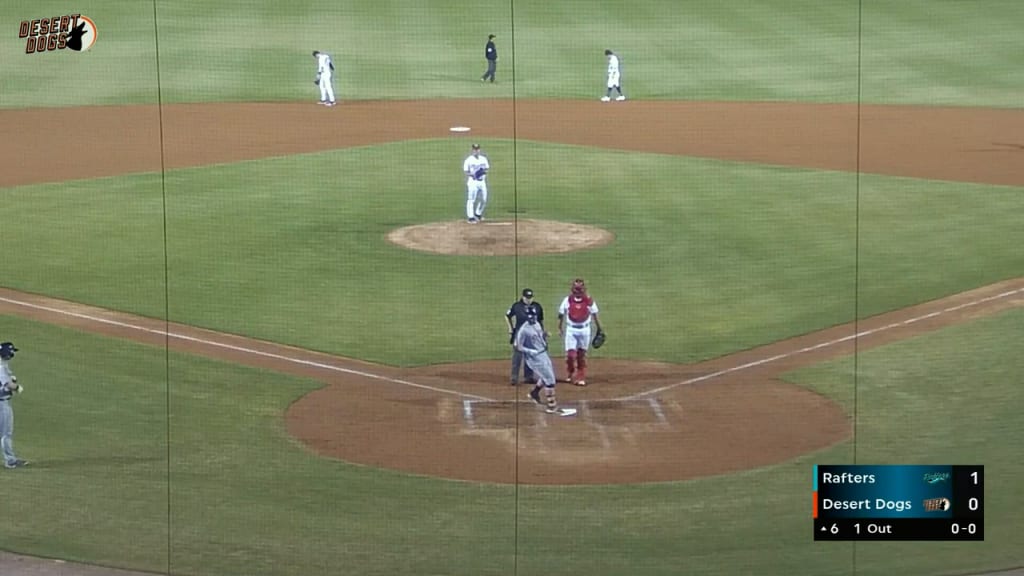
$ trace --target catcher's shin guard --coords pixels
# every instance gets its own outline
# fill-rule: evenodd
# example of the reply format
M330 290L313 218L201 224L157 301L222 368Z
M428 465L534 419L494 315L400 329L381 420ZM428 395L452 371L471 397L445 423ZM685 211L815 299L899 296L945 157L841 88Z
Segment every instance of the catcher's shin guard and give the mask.
M577 369L575 373L575 379L577 383L585 382L585 376L587 364L586 357L586 349L577 349Z
M576 365L577 349L567 351L566 360L565 358L568 377L571 379L576 369Z

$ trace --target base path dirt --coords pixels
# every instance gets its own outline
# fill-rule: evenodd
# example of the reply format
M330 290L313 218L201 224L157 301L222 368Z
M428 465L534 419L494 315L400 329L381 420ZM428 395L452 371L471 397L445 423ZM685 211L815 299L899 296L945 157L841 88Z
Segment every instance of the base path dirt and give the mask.
M615 102L546 100L480 100L456 99L427 101L353 101L329 108L309 103L213 103L154 106L101 106L70 108L0 109L0 154L19 162L8 162L0 173L0 187L173 169L413 139L434 138L476 138L510 138L801 167L996 184L1024 186L1024 110L836 104L652 101ZM66 133L68 126L75 126L75 138L38 136ZM451 133L450 126L470 126L470 133Z

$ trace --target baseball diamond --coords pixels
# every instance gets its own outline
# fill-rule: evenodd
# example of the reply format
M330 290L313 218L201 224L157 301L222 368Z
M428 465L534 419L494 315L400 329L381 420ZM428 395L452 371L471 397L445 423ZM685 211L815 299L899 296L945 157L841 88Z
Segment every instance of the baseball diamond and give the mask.
M777 379L781 372L851 351L853 326L843 326L690 367L604 358L594 358L591 388L562 387L560 403L581 409L577 417L561 420L539 419L534 405L503 397L490 385L503 381L505 361L398 369L359 362L339 359L201 330L193 341L169 341L172 348L323 379L331 384L292 403L286 417L288 433L321 455L409 472L487 482L533 484L601 484L679 480L721 474L777 463L842 442L851 435L849 415L828 399ZM571 130L544 122L534 126L520 121L519 131L539 140L610 143L623 148L795 164L840 170L852 169L853 140L844 140L842 129L855 109L839 106L631 102L631 107L616 109L610 124L583 123L588 103L525 103L519 107L557 108ZM861 112L885 121L870 124L880 142L915 141L918 145L862 158L864 170L967 181L1022 184L1024 176L1007 154L989 154L972 159L969 170L958 158L963 138L1010 139L1020 116L1011 111L939 108L873 107ZM152 139L146 106L73 110L0 110L1 129L16 132L26 127L75 121L89 125L97 137L92 147L65 150L67 162L47 168L41 150L0 174L5 186L151 170L155 159L139 153L138 143ZM165 106L168 166L181 167L314 150L291 122L279 126L286 137L272 141L240 117L265 125L308 113L290 104ZM326 121L350 127L377 114L373 107L392 117L407 118L386 131L368 130L357 140L351 130L334 130L316 146L353 146L375 141L436 136L436 129L465 116L468 107L487 112L480 117L500 118L509 110L505 102L484 101L454 105L442 102L352 103ZM99 309L7 291L0 303L5 312L163 345L163 325ZM1019 281L877 318L888 329L859 340L860 350L981 313L991 314L1019 302L1015 297L985 299L1020 287ZM626 125L641 133L666 112L693 124L717 123L698 150L692 142L671 137L630 140ZM740 128L753 120L785 119L790 146L778 146L745 134ZM957 141L912 134L923 125L921 118L956 127ZM138 127L126 140L107 127L115 116ZM473 127L491 138L503 136L501 120ZM974 130L981 121L1008 132L1000 137ZM423 108L446 121L415 123ZM950 302L970 305L932 318L927 311L950 309ZM236 137L250 142L244 149L223 145ZM380 425L398 434L368 437ZM469 457L456 463L447 457L455 452ZM604 138L601 130L616 130L618 138ZM188 334L194 329L175 325L175 330ZM189 145L197 132L202 146ZM412 439L432 437L427 446ZM207 344L225 338L229 346ZM390 381L411 385L379 386ZM129 327L150 325L148 332ZM783 361L760 363L782 355ZM287 358L306 358L298 365ZM72 317L57 310L75 310Z
M1024 257L1024 73L1019 63L1023 1L825 0L543 2L404 0L192 2L95 2L59 7L33 0L0 3L0 210L0 392L4 495L0 500L0 576L310 576L319 574L489 576L828 576L949 576L1023 568L1019 495L1024 439ZM832 544L815 542L812 471L825 464L983 464L983 542ZM78 17L92 29L79 50L59 48L61 29ZM923 491L911 504L923 514L941 497L955 510L965 499Z
M287 432L318 455L419 474L487 482L547 485L632 483L692 479L776 464L844 442L851 434L850 415L828 398L778 379L784 371L852 352L854 325L841 326L694 365L675 365L599 357L592 360L591 387L560 389L560 403L580 409L572 419L539 419L535 409L517 396L504 399L494 385L504 382L505 360L400 369L333 357L174 324L174 332L191 335L188 340L165 339L163 323L29 294L4 291L0 306L5 313L121 336L239 363L321 379L329 383L290 404L285 417ZM601 123L585 122L591 103L527 102L518 105L544 121L518 123L519 132L538 140L613 145L624 148L852 171L855 143L843 131L856 109L839 105L630 102ZM293 104L168 105L163 109L167 167L179 168L410 138L433 137L474 108L491 121L473 127L485 137L502 137L508 104L499 100L453 104L444 102L351 103L315 125L334 122L348 129L320 132L317 140L305 137L295 121L310 112ZM866 107L861 113L876 120L868 125L880 143L893 142L892 147L860 158L865 171L997 184L1023 184L1024 176L1010 154L986 154L962 160L961 148L991 146L987 140L1010 140L1019 129L1021 115L1015 111L942 108ZM36 144L19 145L25 159L0 174L4 186L153 170L157 158L145 153L143 143L157 138L151 108L141 106L62 110L0 110L0 130L9 133L72 122L89 126L96 139L89 148L71 148L60 139L50 145L67 160L54 167ZM1019 304L1019 279L879 317L856 327L866 335L856 341L860 350ZM666 112L710 135L699 144L652 130ZM773 121L786 122L786 146L744 132L743 125ZM351 130L379 114L404 119L385 129ZM950 125L949 140L914 132L934 124ZM555 108L566 125L553 126L548 116ZM114 127L125 123L138 127L124 136ZM244 149L225 145L238 138L249 143ZM278 125L274 139L261 127ZM633 131L650 137L632 139Z

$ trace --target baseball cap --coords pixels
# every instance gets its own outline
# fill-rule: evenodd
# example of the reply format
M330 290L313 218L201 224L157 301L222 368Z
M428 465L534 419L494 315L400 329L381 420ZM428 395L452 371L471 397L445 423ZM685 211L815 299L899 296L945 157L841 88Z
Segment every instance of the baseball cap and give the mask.
M480 149L480 148L479 144L475 143L473 144L472 145L472 149Z
M0 344L0 358L7 359L13 357L15 351L19 351L12 342L4 342Z
M525 297L531 298L535 295L534 294L532 290L528 288L527 288L522 291L522 296Z

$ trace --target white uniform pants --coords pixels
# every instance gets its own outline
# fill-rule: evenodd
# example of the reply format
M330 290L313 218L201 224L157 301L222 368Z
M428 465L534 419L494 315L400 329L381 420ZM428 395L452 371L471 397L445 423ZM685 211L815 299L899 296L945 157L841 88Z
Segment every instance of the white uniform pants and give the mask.
M487 204L488 194L486 180L476 180L469 177L467 184L466 217L470 219L482 217Z
M564 343L566 351L581 349L588 351L591 339L591 324L587 323L584 328L574 328L571 323L565 328Z
M16 456L13 449L13 438L14 418L13 411L8 401L0 401L0 451L6 464L10 464L17 460Z
M322 74L321 76L319 85L321 96L320 98L321 102L326 102L335 103L335 98L334 90L332 85L333 79L333 75L329 74Z

